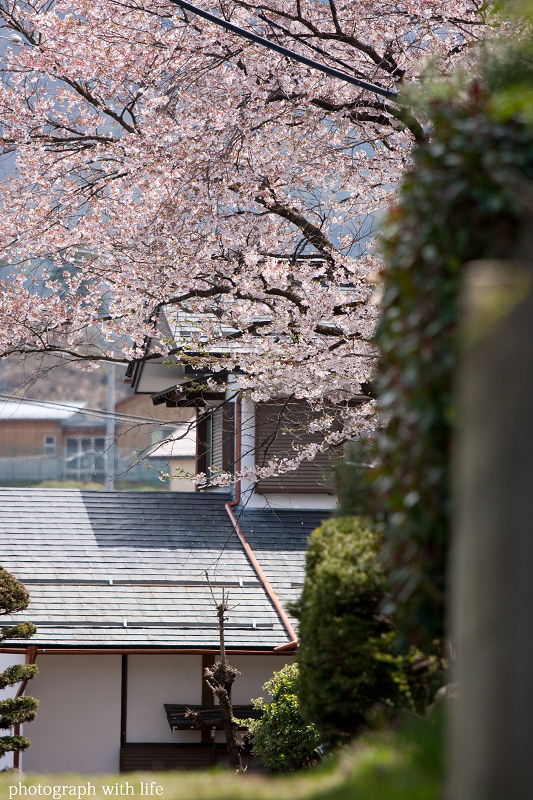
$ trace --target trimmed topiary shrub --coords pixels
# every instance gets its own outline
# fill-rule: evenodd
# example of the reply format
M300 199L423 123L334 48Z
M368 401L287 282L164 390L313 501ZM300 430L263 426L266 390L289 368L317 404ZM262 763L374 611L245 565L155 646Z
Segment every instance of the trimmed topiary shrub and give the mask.
M10 614L25 610L29 603L29 595L24 586L8 571L0 566L0 614ZM16 725L33 720L40 701L31 697L21 696L0 701L0 730L7 730ZM38 671L37 666L29 665L14 665L5 669L0 675L0 689L15 685L23 681L27 681L35 677ZM0 646L3 641L13 639L28 639L32 637L37 629L31 622L23 622L13 626L5 626L0 629ZM0 736L0 757L9 752L14 752L27 749L30 745L30 741L25 737L17 735Z
M339 736L353 736L368 720L378 705L385 710L400 707L416 708L418 702L424 706L423 692L413 693L410 683L415 682L414 673L409 676L412 661L422 662L422 654L414 653L406 658L394 652L395 634L391 620L380 612L385 595L385 576L378 561L379 537L362 518L347 516L327 520L310 537L306 561L306 578L301 599L291 608L300 621L300 644L298 654L300 673L299 699L303 717L318 726L323 741L333 741Z
M259 756L266 766L274 772L284 772L306 768L315 764L320 758L318 747L320 739L316 726L305 722L301 715L297 696L299 675L298 665L286 665L282 670L275 672L273 676L262 688L272 696L270 702L260 698L253 701L254 707L262 711L262 717L257 720L250 719L246 721L250 732L253 736L253 754Z

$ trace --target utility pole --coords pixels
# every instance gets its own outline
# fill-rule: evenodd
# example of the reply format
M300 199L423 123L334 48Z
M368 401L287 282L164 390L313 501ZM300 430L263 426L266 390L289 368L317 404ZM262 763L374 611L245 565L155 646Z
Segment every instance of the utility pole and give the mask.
M109 362L108 366L107 387L107 409L106 426L105 449L105 487L106 491L114 491L115 431L115 366L114 362Z

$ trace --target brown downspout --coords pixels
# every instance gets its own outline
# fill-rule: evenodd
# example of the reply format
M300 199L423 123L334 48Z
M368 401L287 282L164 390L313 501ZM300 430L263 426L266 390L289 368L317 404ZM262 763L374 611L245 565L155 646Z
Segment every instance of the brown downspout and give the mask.
M29 645L26 651L26 663L29 665L34 665L37 657L37 645ZM28 683L28 679L25 679L20 685L15 696L15 700L23 695L26 689ZM17 750L13 752L13 768L18 769L20 761L20 751ZM20 723L16 723L13 730L15 736L20 735Z
M225 504L226 510L238 537L250 562L263 586L265 591L275 608L284 626L291 641L274 648L275 652L290 650L295 650L298 644L298 639L295 631L287 615L247 541L233 512L233 508L239 504L241 499L241 482L239 478L235 485L235 499ZM236 403L236 471L239 472L241 468L241 440L242 418L242 407L241 398L238 397Z

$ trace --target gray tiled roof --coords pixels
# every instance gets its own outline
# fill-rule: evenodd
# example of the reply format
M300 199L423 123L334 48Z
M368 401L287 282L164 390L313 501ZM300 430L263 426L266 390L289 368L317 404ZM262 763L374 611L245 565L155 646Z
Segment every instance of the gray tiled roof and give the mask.
M41 646L112 647L213 647L219 643L213 601L205 576L207 570L216 596L220 596L222 586L229 588L231 605L239 604L231 613L225 636L228 647L269 648L287 642L287 634L243 550L223 507L228 497L195 493L147 492L111 492L0 488L0 562L26 584L31 596L31 606L21 617L31 619L39 628L31 643ZM307 535L320 521L324 512L287 512L253 511L241 513L240 523L265 573L282 598L292 599L299 593L303 576L302 566Z
M305 575L305 552L309 535L328 515L328 511L288 510L275 510L244 510L239 517L239 523L244 534L273 588L284 605L297 599L301 592ZM297 626L296 621L291 617L292 625Z
M0 400L0 420L4 421L19 420L69 420L69 424L78 411L86 406L85 402L55 404L38 401L34 402L15 399L17 400Z

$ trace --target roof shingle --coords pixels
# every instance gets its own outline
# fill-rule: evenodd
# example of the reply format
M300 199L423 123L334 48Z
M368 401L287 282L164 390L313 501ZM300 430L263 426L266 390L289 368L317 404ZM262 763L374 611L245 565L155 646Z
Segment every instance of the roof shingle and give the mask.
M39 628L31 643L43 647L172 647L180 648L215 647L219 644L214 604L205 575L206 570L216 596L222 587L229 588L232 610L225 638L229 648L268 649L287 641L287 633L246 556L223 507L228 498L220 494L144 492L113 492L4 488L0 490L0 536L2 565L27 585L32 601L26 613L3 619L8 623L22 617L31 619ZM241 511L240 524L268 578L282 599L294 599L299 593L303 577L303 561L308 533L320 522L324 512L266 511Z

